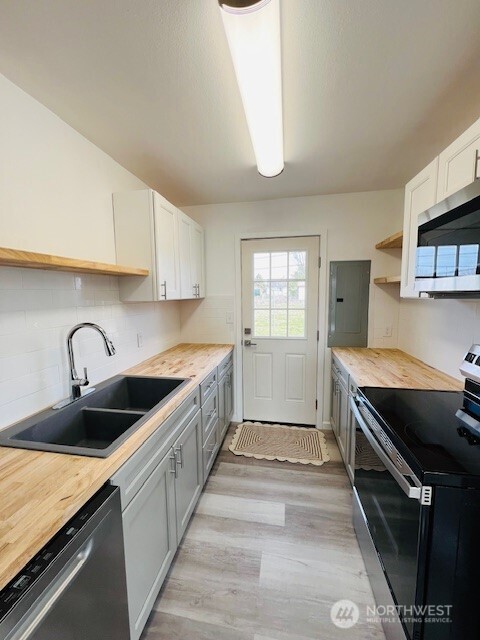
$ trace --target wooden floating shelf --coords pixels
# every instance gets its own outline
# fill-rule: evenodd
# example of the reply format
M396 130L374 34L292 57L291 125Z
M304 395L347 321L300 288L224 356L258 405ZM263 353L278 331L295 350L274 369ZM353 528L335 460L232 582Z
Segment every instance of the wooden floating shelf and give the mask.
M374 278L374 284L399 284L401 281L401 276L386 276L384 277L380 277Z
M403 238L403 231L400 231L386 238L380 242L375 245L375 249L393 249L402 248Z
M119 265L76 259L26 251L0 247L0 266L21 267L26 268L73 272L118 276L149 276L149 270L142 268L127 267Z

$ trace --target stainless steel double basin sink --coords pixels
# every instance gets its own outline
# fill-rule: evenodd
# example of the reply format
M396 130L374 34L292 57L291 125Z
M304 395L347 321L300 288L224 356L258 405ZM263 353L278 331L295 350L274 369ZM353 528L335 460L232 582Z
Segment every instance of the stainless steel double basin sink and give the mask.
M117 376L96 386L96 390L59 410L48 409L0 431L0 446L12 447L36 450L106 458L182 388L188 383L190 379L126 376Z

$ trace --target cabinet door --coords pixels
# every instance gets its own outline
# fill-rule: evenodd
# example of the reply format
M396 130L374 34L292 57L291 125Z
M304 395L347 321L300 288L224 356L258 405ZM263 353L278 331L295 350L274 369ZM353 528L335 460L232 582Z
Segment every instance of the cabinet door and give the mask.
M355 461L356 432L357 422L354 414L349 405L348 434L347 468L347 472L349 476L351 482L354 483Z
M480 167L477 158L477 154L480 149L480 119L479 119L440 154L439 158L438 179L436 198L437 203L474 181L479 175Z
M179 245L180 265L180 278L181 298L184 299L195 298L194 282L192 280L192 261L190 236L191 220L184 214L180 213L178 220Z
M419 293L414 290L415 281L415 270L419 214L435 204L436 198L438 167L438 157L423 170L405 186L404 221L402 250L401 297L408 298L419 298Z
M218 434L217 441L220 447L222 442L226 428L227 424L226 413L226 381L227 373L218 381L218 415L217 432Z
M158 194L154 192L154 218L155 238L158 299L163 300L167 299L171 300L180 299L180 271L178 225L178 213L176 209L168 203Z
M333 432L338 437L338 397L338 378L336 374L332 371L331 384L330 421Z
M234 387L233 382L233 366L228 371L225 377L225 421L227 426L229 425L233 414L234 405L233 390Z
M347 449L348 427L348 391L346 387L339 382L338 385L338 430L337 428L338 436L337 440L340 452L346 465L347 462Z
M153 192L148 189L127 192L113 193L114 226L116 254L117 263L122 264L143 267L149 269L149 275L141 278L131 276L119 278L119 285L120 299L125 302L146 302L158 300L157 279L157 272L155 266L155 248L153 206Z
M173 454L170 450L153 472L123 513L123 524L131 639L135 640L139 638L175 553L177 545L175 510L174 468Z
M204 266L204 232L202 228L192 221L190 226L191 266L191 282L196 288L196 293L195 297L201 298L205 297Z
M202 426L201 415L199 411L179 437L174 445L174 450L176 459L177 475L175 482L175 494L177 537L178 542L180 542L199 497L203 484L202 437Z

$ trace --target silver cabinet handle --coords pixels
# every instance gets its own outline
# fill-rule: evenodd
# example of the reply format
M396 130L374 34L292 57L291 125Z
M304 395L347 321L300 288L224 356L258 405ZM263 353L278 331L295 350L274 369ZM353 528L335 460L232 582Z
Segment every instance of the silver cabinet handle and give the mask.
M163 288L163 293L160 294L160 297L166 300L167 298L167 293L166 280L165 280L160 284L161 288Z
M184 465L183 452L183 444L180 444L174 451L175 455L175 459L176 465L179 465L182 469Z
M178 476L177 467L177 458L176 453L174 450L169 457L172 462L173 460L173 468L170 469L170 473L174 474L175 478L179 477Z
M474 179L476 179L480 178L480 177L478 174L478 169L480 158L480 150L477 150L476 153L475 160L474 175Z
M71 569L59 585L48 598L41 608L39 612L24 631L18 638L18 640L26 640L30 638L40 624L83 567L91 554L93 547L93 541L91 538L86 547L79 552L75 558Z

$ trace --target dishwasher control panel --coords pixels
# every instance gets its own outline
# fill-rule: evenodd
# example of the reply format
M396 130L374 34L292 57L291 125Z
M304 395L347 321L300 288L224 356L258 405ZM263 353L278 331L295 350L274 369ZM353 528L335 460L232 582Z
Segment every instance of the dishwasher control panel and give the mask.
M55 536L24 568L0 593L0 622L5 618L38 579L44 574L47 569L78 534L92 518L105 500L105 488L95 495Z

